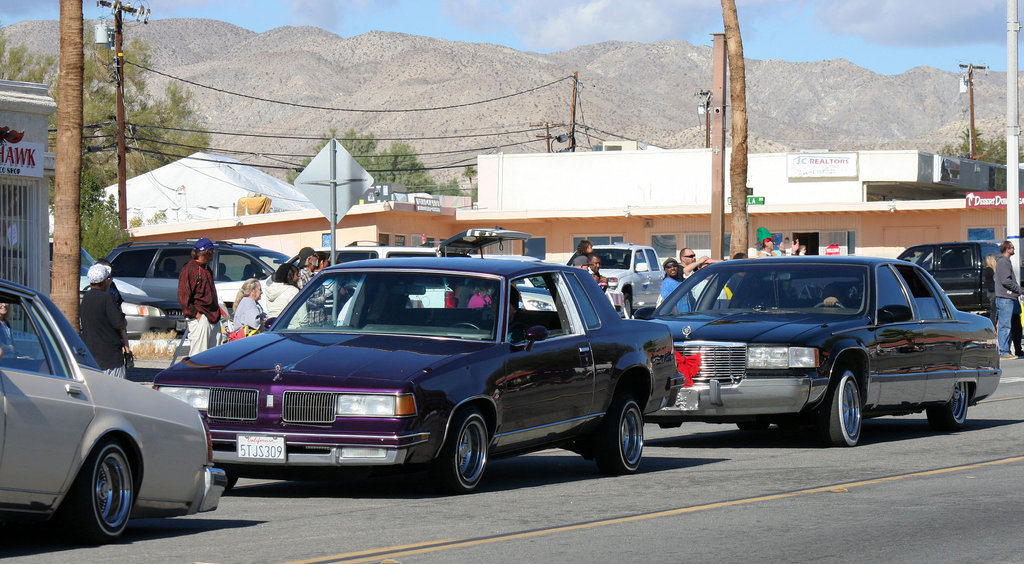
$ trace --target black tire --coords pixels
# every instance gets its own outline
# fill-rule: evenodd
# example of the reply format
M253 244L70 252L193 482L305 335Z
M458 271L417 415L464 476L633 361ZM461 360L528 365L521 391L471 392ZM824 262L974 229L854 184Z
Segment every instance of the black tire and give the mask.
M633 319L633 299L632 295L630 291L625 291L623 294L623 303L622 307L623 313L623 317L626 319Z
M127 455L120 445L113 441L109 440L96 445L81 468L58 512L58 518L64 530L86 544L102 544L114 541L122 534L128 522L135 499L135 487L132 468Z
M464 494L472 492L478 485L485 471L488 458L489 437L486 424L482 415L478 409L470 407L459 411L453 419L450 433L439 455L431 465L431 477L440 491L453 494Z
M594 436L594 452L595 460L601 473L609 475L621 475L635 473L641 463L644 439L643 433L644 423L642 413L637 403L629 393L621 393L614 398L610 407Z
M962 429L965 424L970 396L969 383L961 381L955 385L952 397L949 402L941 406L926 408L928 423L933 430L943 432L953 432Z
M239 477L237 473L231 471L225 470L227 481L223 493L227 493L233 489L237 483L239 479Z
M743 431L759 431L768 429L770 425L767 421L745 421L743 422L737 422L736 424L739 429Z
M858 443L862 426L862 402L858 383L855 373L849 368L842 368L838 381L830 387L825 402L818 411L818 428L823 443L827 446L838 446L853 447Z

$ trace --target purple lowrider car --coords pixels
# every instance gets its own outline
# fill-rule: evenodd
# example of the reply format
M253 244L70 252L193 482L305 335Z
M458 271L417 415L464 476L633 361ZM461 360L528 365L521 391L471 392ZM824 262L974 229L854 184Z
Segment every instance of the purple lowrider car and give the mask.
M426 468L442 491L465 494L478 486L489 457L511 455L551 447L565 447L595 460L603 474L635 473L642 458L644 415L668 405L681 384L667 327L652 322L621 319L587 271L546 263L448 256L441 258L398 258L354 262L329 268L305 287L273 324L273 330L208 350L167 369L155 378L155 387L196 407L211 426L215 461L235 481L239 476L297 478L335 474L346 468ZM524 307L524 293L532 296L533 308Z

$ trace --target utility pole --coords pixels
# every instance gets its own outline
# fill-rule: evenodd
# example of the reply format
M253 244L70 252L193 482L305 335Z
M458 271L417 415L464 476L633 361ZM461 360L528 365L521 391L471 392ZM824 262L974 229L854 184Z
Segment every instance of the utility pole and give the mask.
M970 125L969 134L969 150L971 159L976 159L978 156L976 149L975 114L974 109L974 89L973 76L975 70L987 70L988 66L969 64L959 64L959 69L967 71L969 98Z
M712 91L702 90L697 93L697 95L700 99L698 110L698 114L703 114L705 118L705 134L706 132L705 148L711 148L710 111L712 96Z
M534 137L541 138L545 138L547 143L547 152L550 153L552 152L551 143L550 126L564 126L566 123L554 123L546 122L542 124L531 124L530 127L539 127L544 126L546 134L542 135L537 135Z
M1018 44L1021 27L1018 14L1018 0L1007 0L1007 34L1006 38L1007 60L1006 84L1007 92L1006 121L1006 156L1007 186L1006 203L1007 239L1017 247L1020 247L1019 159L1020 133L1018 99L1018 81L1019 77ZM1020 272L1020 254L1014 254L1011 258L1012 272Z
M119 228L124 231L127 227L126 184L126 159L124 89L123 19L123 13L127 12L135 16L138 22L148 23L149 9L140 7L136 8L119 0L97 0L97 6L110 7L115 21L115 57L116 107L117 135L118 205Z
M576 122L575 118L576 104L576 96L578 84L578 71L573 71L573 83L571 99L570 129L569 136L569 142L570 144L568 150L571 152L575 152L576 148L575 129Z

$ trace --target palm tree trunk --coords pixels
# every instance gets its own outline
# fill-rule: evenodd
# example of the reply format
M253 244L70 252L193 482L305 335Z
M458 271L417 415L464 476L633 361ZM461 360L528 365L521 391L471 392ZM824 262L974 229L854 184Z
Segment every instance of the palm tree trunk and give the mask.
M748 155L745 83L745 69L741 36L735 0L722 0L724 26L729 67L730 89L730 101L732 108L732 150L730 170L732 213L732 233L730 247L730 257L738 252L746 252L748 247L749 224L746 199Z
M54 201L54 234L51 292L54 302L74 326L79 325L80 235L80 221L79 216L83 112L83 85L84 63L83 36L83 13L81 0L60 0L60 61L59 66Z

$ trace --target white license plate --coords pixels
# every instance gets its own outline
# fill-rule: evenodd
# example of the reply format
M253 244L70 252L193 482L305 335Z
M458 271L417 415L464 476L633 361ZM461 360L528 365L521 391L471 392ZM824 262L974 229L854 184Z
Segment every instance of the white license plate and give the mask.
M253 435L239 435L237 438L237 457L245 459L272 460L285 460L285 445L283 437L276 437Z

